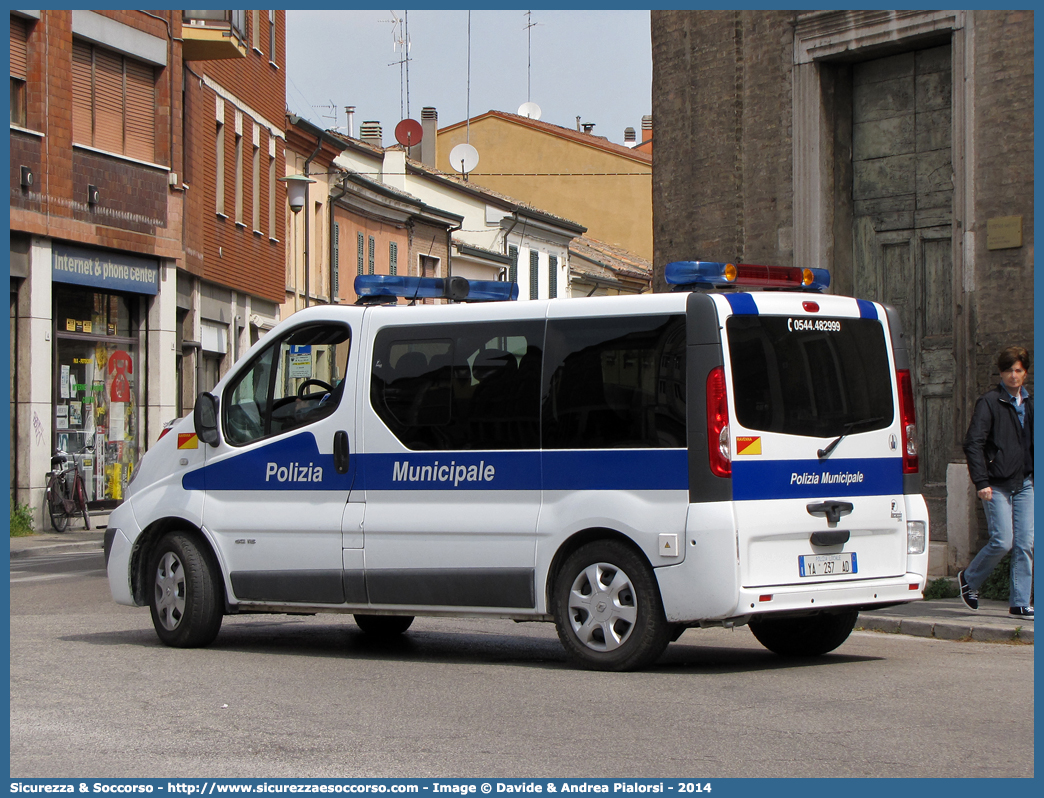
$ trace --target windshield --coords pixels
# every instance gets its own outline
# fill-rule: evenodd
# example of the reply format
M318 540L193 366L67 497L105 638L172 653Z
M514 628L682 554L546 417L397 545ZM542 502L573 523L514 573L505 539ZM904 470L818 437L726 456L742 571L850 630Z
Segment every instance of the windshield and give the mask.
M883 327L878 320L738 315L729 318L725 326L728 336L737 421L747 429L816 437L829 437L890 427L893 418L892 385Z

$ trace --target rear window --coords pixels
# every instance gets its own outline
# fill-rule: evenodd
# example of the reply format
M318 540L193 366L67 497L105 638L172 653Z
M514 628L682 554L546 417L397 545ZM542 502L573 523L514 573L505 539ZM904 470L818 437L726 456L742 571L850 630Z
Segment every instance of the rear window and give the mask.
M825 437L869 431L889 426L893 420L892 383L883 328L879 321L870 319L818 319L735 315L726 321L737 420L745 429L817 437Z

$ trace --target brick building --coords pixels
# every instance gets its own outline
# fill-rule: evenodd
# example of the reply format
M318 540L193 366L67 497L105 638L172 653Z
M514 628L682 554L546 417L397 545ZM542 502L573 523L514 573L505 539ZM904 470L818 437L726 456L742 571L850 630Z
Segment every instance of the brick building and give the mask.
M118 503L142 453L159 435L164 422L191 409L196 391L208 387L260 330L274 323L282 296L285 190L271 176L283 174L282 118L285 98L284 16L282 11L183 12L48 10L10 12L11 76L10 204L11 208L11 497L33 509L37 529L46 527L41 511L50 455L58 446L73 454L85 472L90 508L102 512Z
M975 551L980 528L960 445L976 396L998 380L994 360L1002 347L1016 342L1031 348L1033 333L1033 11L652 11L654 152L653 157L654 263L661 290L663 265L673 260L698 258L830 268L835 290L895 304L912 345L922 479L931 512L932 573L955 573Z

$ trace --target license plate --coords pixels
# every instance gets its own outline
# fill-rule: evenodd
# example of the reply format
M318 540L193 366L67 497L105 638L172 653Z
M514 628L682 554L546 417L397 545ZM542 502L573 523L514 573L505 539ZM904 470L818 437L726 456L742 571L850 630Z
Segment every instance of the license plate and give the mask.
M804 577L814 577L838 575L848 575L857 573L857 557L855 552L841 552L843 553L820 555L799 555L799 576Z

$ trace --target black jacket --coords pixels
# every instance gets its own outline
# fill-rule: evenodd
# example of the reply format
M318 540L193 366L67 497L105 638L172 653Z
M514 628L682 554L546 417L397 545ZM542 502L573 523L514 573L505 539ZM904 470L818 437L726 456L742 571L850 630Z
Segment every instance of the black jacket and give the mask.
M1026 409L1025 426L1020 426L1012 399L1002 383L977 400L972 419L964 441L964 449L971 479L978 491L990 485L1008 490L1017 490L1033 470L1033 399L1029 396L1025 401Z

